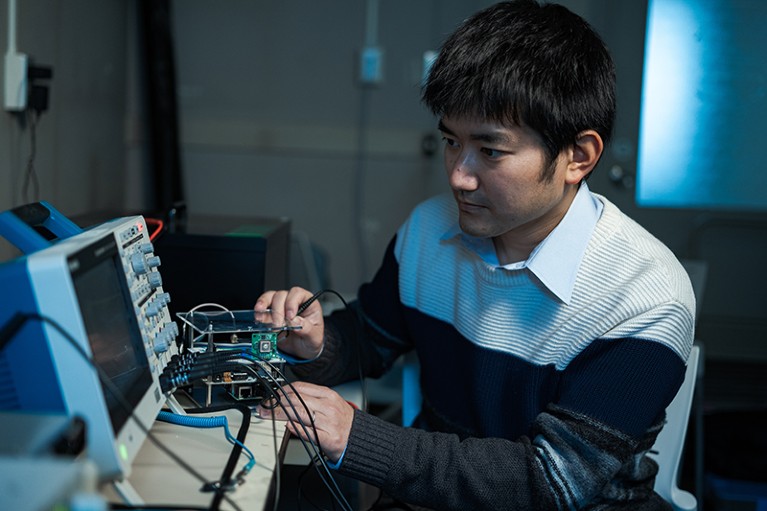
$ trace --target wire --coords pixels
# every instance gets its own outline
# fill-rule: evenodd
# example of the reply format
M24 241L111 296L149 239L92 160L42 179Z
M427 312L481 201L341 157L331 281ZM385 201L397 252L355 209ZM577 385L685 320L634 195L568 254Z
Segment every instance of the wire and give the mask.
M340 299L345 309L349 310L350 308L348 303L340 293L332 289L324 289L315 293L307 300L299 306L297 314L298 316L302 313L315 301L324 294L329 293L334 295ZM358 376L362 390L362 409L367 411L367 383L364 376L362 367L360 347L359 342L354 342L357 359ZM356 338L358 339L362 336L359 331L359 326L357 321L355 321Z
M264 386L270 394L262 400L262 406L270 406L265 402L272 399L272 407L280 406L287 414L295 417L295 422L301 427L308 438L312 437L309 431L310 426L315 438L318 438L317 429L308 406L292 384L288 382L303 409L310 418L310 425L304 423L295 403L289 398L281 382L269 371L263 370L264 366L268 367L272 372L284 380L289 381L276 365L258 358L246 348L236 350L229 350L221 352L196 352L189 355L178 356L171 364L190 367L184 374L176 375L173 369L161 376L161 382L180 383L188 383L197 377L221 371L239 369L250 374ZM316 468L321 479L335 500L341 504L346 511L352 509L335 481L325 460L325 456L319 443L307 442L299 435L300 441ZM163 387L163 391L170 391L168 387ZM257 370L256 367L262 369L263 373Z
M27 163L22 190L22 198L26 203L37 202L39 199L39 184L34 164L36 156L36 130L39 114L32 109L26 110L29 121L30 135L30 154ZM31 200L28 196L28 189L31 183L34 190Z
M310 418L310 422L317 441L316 447L312 441L307 445L300 436L299 438L316 468L319 465L322 469L317 468L318 473L323 482L334 497L345 509L351 509L351 507L338 486L327 465L326 458L319 442L315 423L312 415L297 389L289 382L284 374L275 366L266 362L278 376L288 381L288 385L298 398ZM293 410L299 423L307 434L307 427L300 418L292 402L287 399ZM288 396L281 385L275 379L275 382L286 397ZM325 476L329 477L329 482L325 480Z
M197 305L188 311L190 313L194 312L204 307L216 307L221 309L225 313L229 313L234 320L234 314L226 307L217 303L202 303Z
M288 381L288 386L292 389L310 420L310 425L306 425L300 417L295 403L287 397L287 393L279 381L267 372L260 374L247 364L242 367L251 373L269 388L269 382L265 382L264 378L270 380L282 394L282 396L276 395L273 407L280 406L286 414L290 415L285 403L289 406L295 419L308 438L312 438L309 434L309 427L311 427L315 438L319 439L316 428L311 412L298 391ZM320 478L332 496L344 509L349 511L353 509L339 488L327 464L319 442L306 441L299 435L298 438L314 465ZM279 376L287 381L287 379L276 366L268 362L264 362Z
M194 413L217 412L229 409L236 409L242 413L243 419L238 430L237 441L231 453L222 475L218 483L212 483L209 487L215 491L214 498L210 509L217 510L225 497L224 492L232 488L233 481L239 485L246 474L243 468L236 476L232 476L236 467L238 459L242 452L240 446L244 447L244 442L246 438L251 420L251 410L246 406L239 404L228 404L219 406L188 410L188 413Z
M348 308L348 304L341 294L334 290L330 289L323 289L316 292L307 300L300 305L297 311L296 315L300 315L315 301L324 294L329 293L336 295L339 298L346 308Z
M150 241L154 241L159 234L163 232L164 228L164 224L163 220L159 219L151 218L146 218L145 216L145 221L148 226L154 226L155 230L149 234Z
M228 346L223 352L194 352L203 356L199 359L191 359L191 369L181 377L172 379L173 384L192 382L192 376L220 372L224 368L231 369L235 366L250 374L264 386L271 395L262 398L262 406L269 407L267 400L273 400L271 407L281 407L288 416L293 415L298 426L302 428L307 438L312 438L310 428L317 442L307 441L300 436L298 437L318 475L333 498L345 511L353 509L341 491L326 462L326 457L318 440L319 436L310 410L299 393L278 367L268 361L256 357L248 348ZM324 289L315 293L307 300L300 305L297 314L301 314L322 295L328 293L336 295L348 310L349 305L341 294L331 289ZM292 402L282 384L273 374L285 381L297 397L300 404L309 417L309 425L305 424L297 410L297 404ZM367 409L366 384L362 369L359 343L354 343L357 351L358 372L363 391L363 409ZM191 312L205 306L215 306L229 312L225 307L214 303L207 303L196 306ZM253 366L261 367L265 365L271 369L273 375L268 371L259 372ZM272 415L275 445L275 452L277 452L276 439L276 426ZM201 336L192 341L192 346L204 336Z

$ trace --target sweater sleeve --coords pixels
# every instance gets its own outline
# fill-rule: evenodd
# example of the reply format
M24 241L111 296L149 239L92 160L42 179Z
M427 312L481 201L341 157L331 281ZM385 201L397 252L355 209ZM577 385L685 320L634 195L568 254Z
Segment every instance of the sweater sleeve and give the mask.
M372 281L361 287L359 300L352 302L348 308L336 311L325 318L324 350L318 360L292 367L293 374L304 380L323 385L334 385L365 376L377 378L390 369L398 357L414 347L407 339L402 309L398 299L399 291L396 274L397 266L393 251L396 237L390 243L386 251L383 263ZM387 324L386 331L379 326L380 321Z
M393 496L410 503L442 510L561 509L578 509L594 504L597 494L605 505L630 498L637 509L666 509L666 505L653 492L653 480L658 465L640 454L652 445L660 426L655 427L643 439L635 439L590 418L552 405L536 419L530 434L513 441L496 438L460 438L456 435L400 427L360 411L356 412L347 450L339 472L380 487ZM630 465L634 473L622 474L620 486L610 487L614 474ZM636 464L628 463L636 457Z
M292 366L291 371L298 378L313 383L331 386L363 377L379 377L388 370L401 351L385 339L368 323L362 319L357 303L353 302L348 309L336 311L325 319L324 345L322 353L315 361Z

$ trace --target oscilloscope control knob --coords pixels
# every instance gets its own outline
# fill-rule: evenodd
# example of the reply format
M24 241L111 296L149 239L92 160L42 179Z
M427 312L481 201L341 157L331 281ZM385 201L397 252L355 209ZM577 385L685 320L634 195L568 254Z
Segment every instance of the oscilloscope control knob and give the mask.
M147 272L149 268L147 264L147 260L143 254L135 254L131 256L131 266L134 272L139 275L143 274Z
M153 343L153 349L156 354L160 354L168 351L170 345L167 336L162 334L157 336Z
M148 254L153 252L153 247L151 243L143 243L139 245L139 251L144 254Z
M159 300L155 299L147 304L145 315L149 318L151 318L158 315L163 305Z
M131 258L131 264L133 269L136 273L140 275L146 273L151 269L160 266L161 262L159 256L151 256L147 257L142 254L134 254Z
M168 350L178 334L178 328L175 322L172 322L167 324L164 328L159 331L155 339L153 347L156 353L159 354Z
M147 278L150 286L153 288L159 288L162 284L162 279L160 273L156 271L152 271L147 274Z

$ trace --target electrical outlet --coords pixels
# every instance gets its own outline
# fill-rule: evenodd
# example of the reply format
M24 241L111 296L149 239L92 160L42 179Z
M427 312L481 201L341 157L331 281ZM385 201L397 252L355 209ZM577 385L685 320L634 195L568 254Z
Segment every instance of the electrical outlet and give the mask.
M364 84L373 85L378 84L382 81L383 67L382 61L383 59L383 53L380 48L372 46L364 47L361 53L360 72L360 81Z
M6 53L4 67L5 72L4 81L5 109L8 111L17 112L24 111L27 106L28 82L28 58L26 54L15 52L10 53Z

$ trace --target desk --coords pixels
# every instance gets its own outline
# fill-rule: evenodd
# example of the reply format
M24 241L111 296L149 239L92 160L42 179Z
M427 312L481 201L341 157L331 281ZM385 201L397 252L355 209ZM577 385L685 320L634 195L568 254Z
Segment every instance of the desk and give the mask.
M148 439L140 450L132 466L132 471L127 480L128 488L134 490L141 502L131 502L137 504L209 507L214 494L199 491L203 484ZM275 438L272 422L253 417L245 443L256 459L256 464L246 478L245 483L226 495L239 509L251 511L269 509L274 495L273 478L277 464L275 457L275 441L279 457L283 456L286 438L284 424L277 421ZM155 438L211 482L219 479L233 447L226 439L222 428L202 429L183 426L156 421L150 430ZM243 416L235 410L230 410L214 414L197 414L193 416L219 415L223 414L227 416L231 433L236 436ZM110 502L124 502L113 486L108 484L101 491ZM227 510L236 509L231 502L224 500L220 509ZM244 466L248 459L242 455L235 472Z

